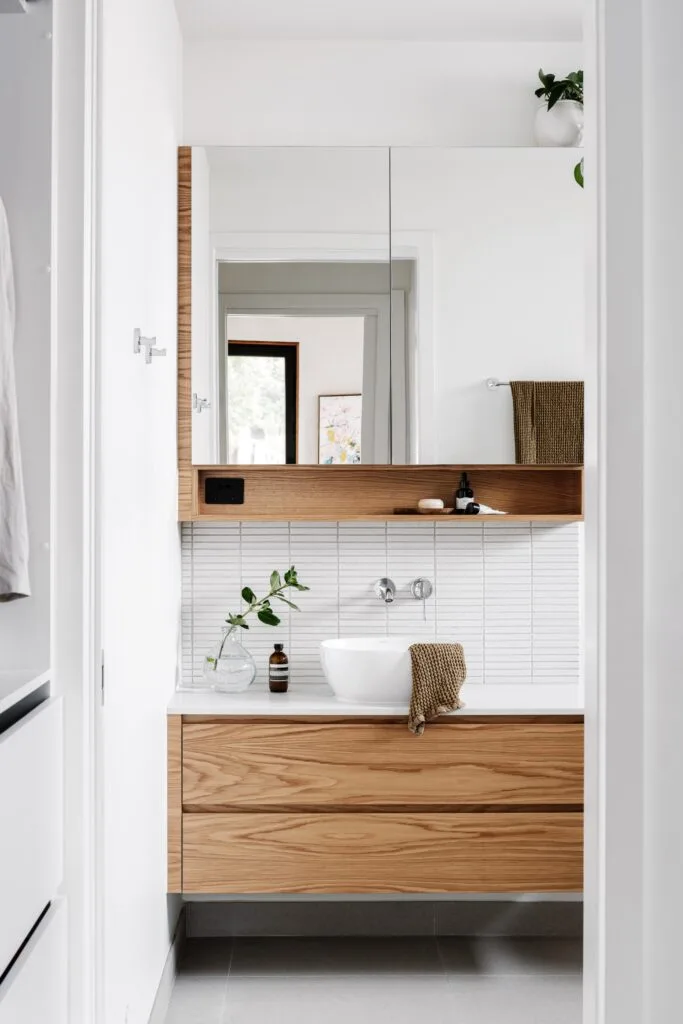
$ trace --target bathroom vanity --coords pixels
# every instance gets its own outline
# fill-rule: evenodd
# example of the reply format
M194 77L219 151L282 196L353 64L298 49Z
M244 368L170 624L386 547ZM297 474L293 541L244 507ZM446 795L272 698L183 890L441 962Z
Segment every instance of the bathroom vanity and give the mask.
M273 697L258 689L236 696L178 693L170 705L168 719L169 891L190 894L394 894L570 892L582 889L583 785L583 718L569 687L481 687L482 695L466 691L467 709L428 725L423 738L409 734L404 717L386 708L338 703L326 687L308 686L306 691Z
M187 895L406 894L576 892L582 889L583 795L583 716L578 700L580 669L580 521L584 518L582 465L517 460L510 381L576 381L583 377L583 199L573 177L574 154L558 149L401 149L325 147L181 147L178 156L178 488L183 550L183 686L201 686L204 657L230 610L279 565L295 563L311 590L297 623L283 615L282 636L255 622L246 642L262 665L276 640L295 652L292 693L270 697L258 684L242 695L178 692L168 714L168 888ZM338 701L330 688L318 686L320 640L354 634L463 642L468 663L465 709L429 725L420 739L408 732L405 701L392 707ZM416 513L420 498L438 498L449 508L463 470L491 515L427 518ZM396 581L397 601L377 603L372 583L385 576ZM417 608L409 581L434 580L434 595Z

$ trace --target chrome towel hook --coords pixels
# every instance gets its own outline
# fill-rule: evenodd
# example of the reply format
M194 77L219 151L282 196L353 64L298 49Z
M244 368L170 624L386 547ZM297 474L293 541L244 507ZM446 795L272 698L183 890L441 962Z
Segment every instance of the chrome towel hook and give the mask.
M135 354L139 354L144 350L146 363L151 364L153 356L166 356L166 348L156 348L156 337L146 337L142 336L140 328L135 328L134 333L133 350Z

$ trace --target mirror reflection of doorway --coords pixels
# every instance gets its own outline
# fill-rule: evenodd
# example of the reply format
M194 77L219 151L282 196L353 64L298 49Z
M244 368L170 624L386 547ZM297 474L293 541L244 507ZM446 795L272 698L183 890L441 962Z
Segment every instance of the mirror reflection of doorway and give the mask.
M299 342L245 341L229 340L227 347L226 373L226 418L227 444L230 464L296 464L298 460L298 416Z
M378 334L377 317L372 310L354 310L348 315L341 315L337 306L322 315L310 315L301 297L296 315L225 308L221 320L223 328L217 377L220 386L215 418L221 462L233 465L276 465L293 464L314 465L319 463L319 396L332 394L363 395L362 439L371 455L376 427L373 417L375 406L372 397L377 394ZM382 375L381 384L388 394L388 375Z

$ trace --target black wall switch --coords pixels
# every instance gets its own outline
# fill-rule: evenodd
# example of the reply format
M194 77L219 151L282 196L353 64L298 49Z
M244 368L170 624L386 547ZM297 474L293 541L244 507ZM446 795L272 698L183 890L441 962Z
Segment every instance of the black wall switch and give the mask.
M204 484L204 500L206 505L225 505L244 504L245 483L243 478L211 477L206 477Z

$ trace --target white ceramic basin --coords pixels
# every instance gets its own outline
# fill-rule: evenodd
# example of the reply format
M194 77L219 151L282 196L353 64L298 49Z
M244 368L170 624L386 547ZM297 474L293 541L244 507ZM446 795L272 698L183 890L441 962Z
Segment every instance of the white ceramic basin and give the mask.
M321 643L321 660L325 677L339 701L380 705L409 705L412 687L411 657L408 647L415 642L415 638L403 637L383 637L379 638L351 638L326 640Z

